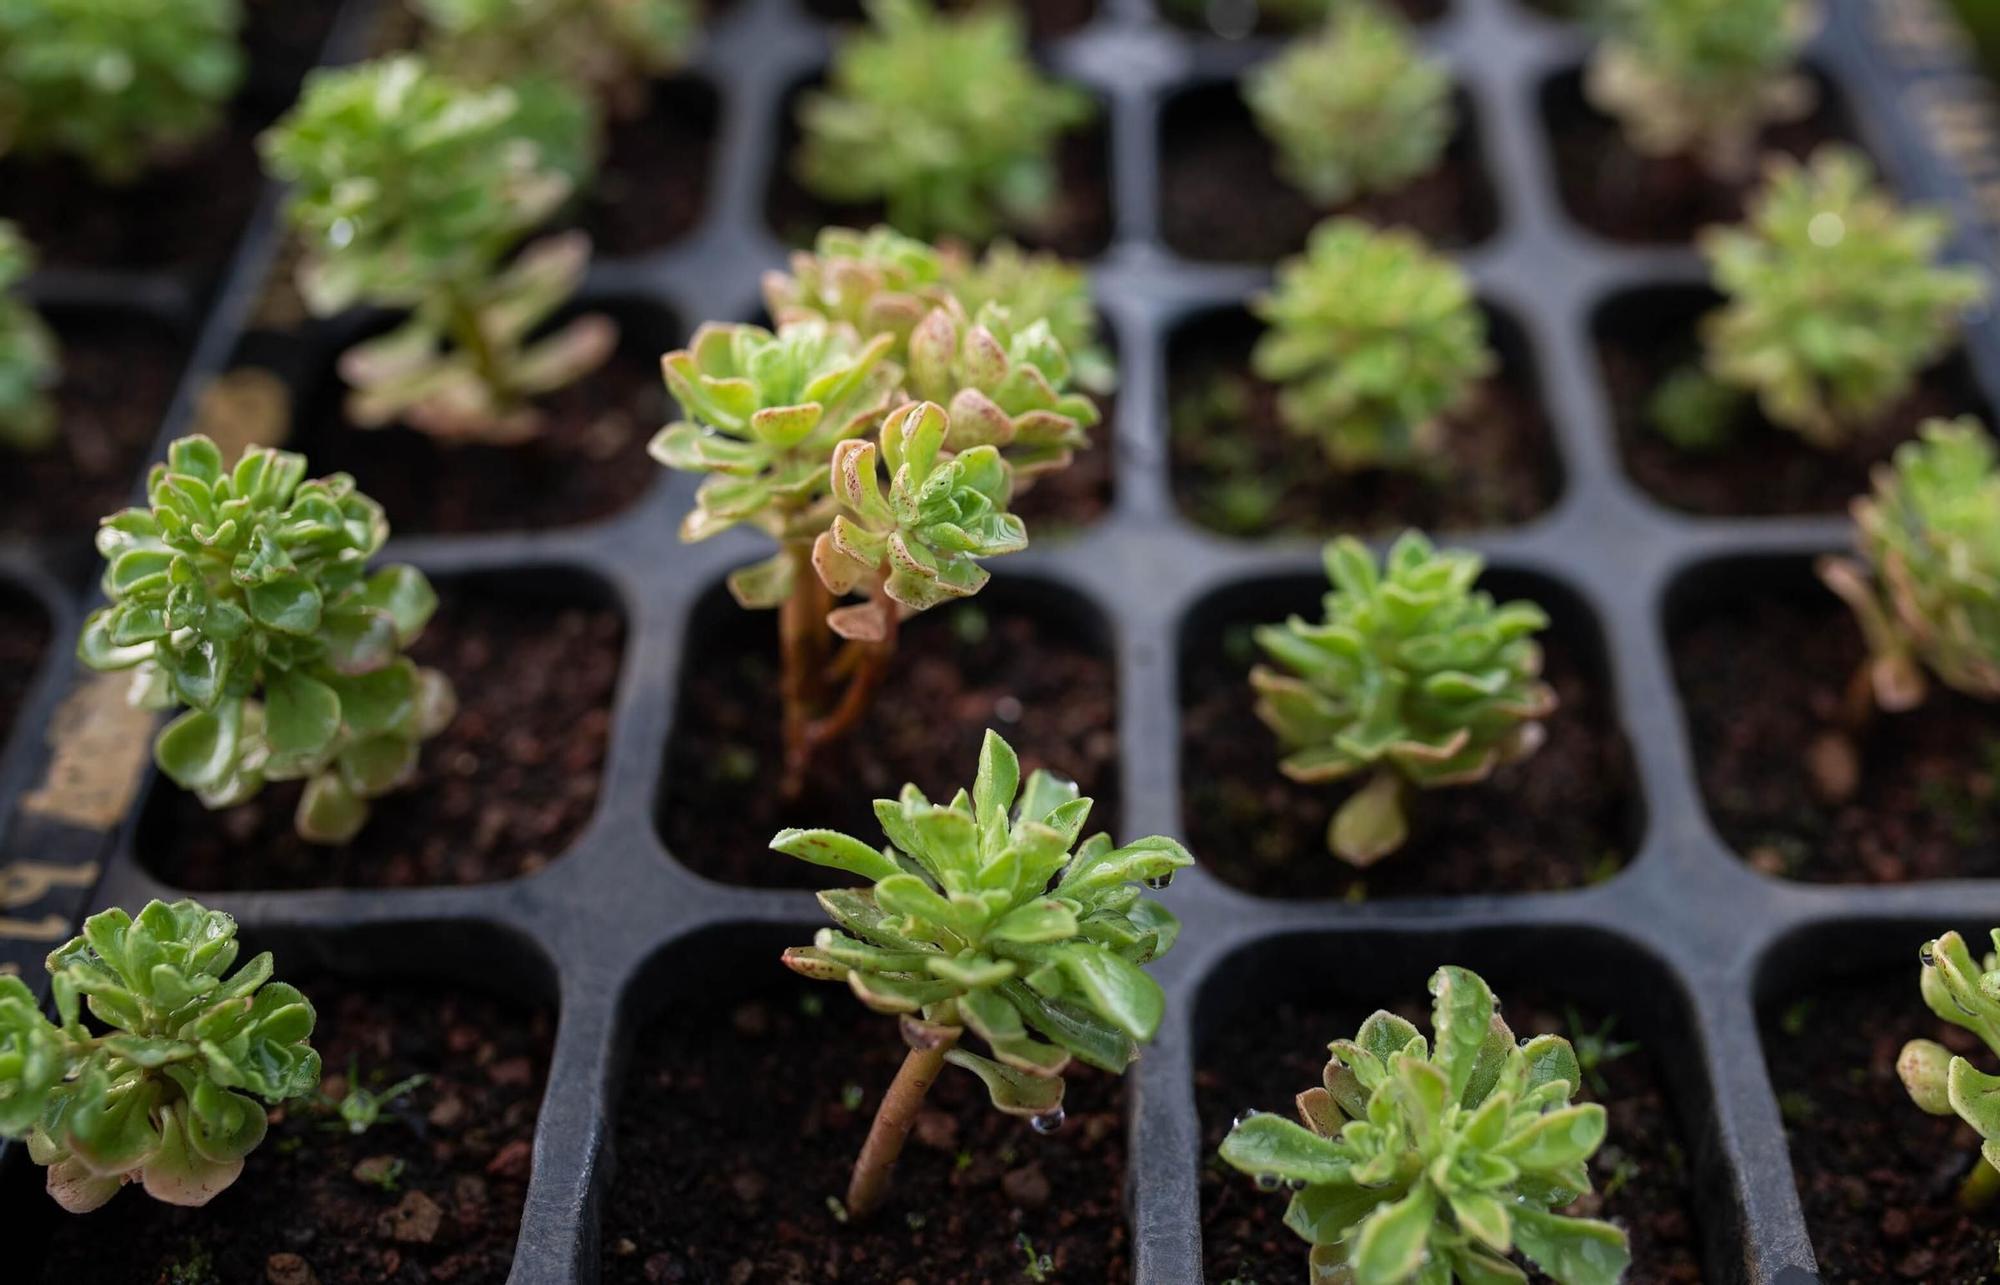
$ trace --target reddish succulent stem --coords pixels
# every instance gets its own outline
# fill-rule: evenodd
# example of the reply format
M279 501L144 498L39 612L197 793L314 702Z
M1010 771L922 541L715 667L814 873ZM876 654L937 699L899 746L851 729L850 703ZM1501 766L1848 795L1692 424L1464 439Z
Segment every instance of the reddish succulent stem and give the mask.
M957 1028L932 1028L934 1038L911 1047L877 1112L852 1174L845 1202L849 1219L859 1221L874 1213L886 1196L894 1168L928 1092L945 1065L946 1054L956 1042Z
M850 670L838 701L824 716L808 718L794 730L791 703L787 702L786 745L786 769L782 785L783 796L795 800L802 792L814 755L826 745L850 733L864 716L888 670L896 649L900 608L878 582L871 593L884 621L884 635L880 640L852 645L841 653L836 668ZM814 632L819 648L814 674L822 679L827 631L821 622ZM823 622L826 602L823 588L818 612Z
M805 763L809 730L823 697L829 632L824 622L831 600L812 563L810 540L790 542L787 551L793 565L793 590L780 607L781 685L786 772L782 790L787 797L796 797L803 785L802 772L793 766Z

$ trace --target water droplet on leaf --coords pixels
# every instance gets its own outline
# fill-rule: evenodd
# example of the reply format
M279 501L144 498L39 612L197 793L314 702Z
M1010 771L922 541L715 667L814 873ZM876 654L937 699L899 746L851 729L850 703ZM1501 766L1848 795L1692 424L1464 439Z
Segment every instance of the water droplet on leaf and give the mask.
M1255 1176L1255 1183L1260 1190L1267 1191L1275 1191L1280 1185L1280 1179L1275 1175L1264 1172Z
M1038 1133L1044 1135L1053 1134L1063 1126L1066 1116L1064 1109L1059 1106L1050 1111L1033 1116L1030 1120L1031 1127Z

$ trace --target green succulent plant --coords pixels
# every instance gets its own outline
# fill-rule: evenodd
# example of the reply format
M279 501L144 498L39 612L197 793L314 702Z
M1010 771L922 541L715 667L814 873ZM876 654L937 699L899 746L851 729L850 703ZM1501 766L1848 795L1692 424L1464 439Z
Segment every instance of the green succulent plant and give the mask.
M1964 311L1987 298L1987 279L1975 268L1941 266L1935 262L1951 226L1942 212L1904 210L1876 185L1869 162L1851 148L1828 146L1817 151L1806 166L1782 155L1769 160L1767 178L1743 226L1708 230L1700 244L1725 303L1702 326L1707 366L1718 379L1754 394L1767 418L1830 450L1866 428L1913 387L1919 374L1949 351Z
M1116 362L1099 335L1100 320L1085 270L1051 252L1027 252L1009 240L1000 239L977 258L960 252L946 256L944 269L949 288L967 313L977 317L989 304L1005 309L1009 316L1029 322L1044 321L1068 357L1074 382L1087 393L1108 394L1117 384Z
M82 160L101 182L121 184L213 133L242 76L245 62L237 40L242 18L239 0L0 0L0 156L65 154Z
M2000 482L1994 440L1975 418L1929 421L1918 440L1900 445L1891 464L1876 467L1873 492L1853 504L1859 559L1823 558L1819 567L1823 581L1852 607L1870 649L1865 674L1877 704L1892 712L1916 707L1927 695L1926 670L1955 691L1986 700L2000 699Z
M1259 715L1287 750L1280 769L1301 783L1333 782L1366 772L1370 778L1338 810L1329 828L1328 845L1343 860L1364 867L1399 848L1407 836L1406 806L1411 787L1434 788L1474 782L1540 748L1544 720L1558 706L1555 691L1540 679L1542 655L1534 636L1550 624L1542 608L1525 600L1500 604L1475 587L1484 561L1471 552L1439 550L1413 530L1399 537L1380 566L1362 542L1347 536L1325 546L1325 565L1333 588L1324 598L1323 619L1315 624L1298 617L1256 630L1256 640L1276 666L1259 665L1250 673Z
M645 104L649 78L671 74L687 61L700 34L700 12L692 0L416 0L417 10L432 29L426 52L440 66L480 84L505 84L552 74L604 104L617 116L634 116Z
M58 428L56 407L52 394L61 377L59 348L54 335L32 304L17 291L34 266L33 251L14 224L0 219L0 446L21 452L43 451L55 441Z
M1604 1107L1570 1101L1582 1084L1577 1057L1567 1040L1548 1034L1517 1042L1487 984L1468 969L1446 966L1432 975L1433 1040L1402 1018L1381 1010L1364 1022L1354 1039L1334 1041L1321 1085L1297 1095L1299 1123L1257 1112L1238 1120L1220 1149L1222 1160L1268 1187L1292 1189L1284 1224L1310 1245L1310 1279L1323 1285L1488 1284L1528 1279L1511 1258L1517 1252L1558 1285L1616 1285L1631 1261L1626 1235L1606 1222L1555 1213L1592 1189L1586 1163L1607 1134Z
M838 927L820 930L812 946L786 950L783 962L808 978L845 982L870 1009L899 1016L910 1052L874 1123L847 1197L848 1214L863 1217L879 1205L896 1158L926 1091L947 1062L980 1076L996 1109L1037 1119L1043 1129L1060 1123L1064 1072L1072 1060L1120 1074L1156 1032L1164 1013L1165 994L1140 966L1167 952L1179 932L1174 916L1146 895L1194 860L1176 840L1155 836L1119 847L1101 833L1078 844L1092 804L1071 784L1039 770L1022 782L1019 760L1005 740L988 730L972 790L936 805L914 786L874 804L888 849L828 830L785 830L771 844L778 852L861 877L873 886L822 891L818 900ZM991 1058L957 1046L967 1029L987 1044Z
M293 186L287 216L305 244L298 284L310 310L324 316L361 304L409 313L402 325L345 353L340 368L350 386L349 419L365 428L401 421L446 440L517 442L540 433L543 419L532 399L573 382L602 363L616 347L616 327L599 315L583 316L539 334L580 285L591 255L587 236L569 232L515 250L572 195L590 165L590 114L582 99L553 82L478 88L439 72L415 55L398 56L309 76L301 102L261 139L267 168Z
M1011 8L993 4L962 14L939 14L924 0L867 0L871 28L844 38L835 51L828 89L807 93L797 111L803 138L795 161L799 178L810 191L831 202L883 202L889 224L914 237L950 234L982 241L1007 228L1037 228L1050 220L1058 193L1053 149L1060 135L1090 119L1094 106L1083 90L1043 79L1028 57L1020 21Z
M1959 1204L1971 1210L1990 1205L2000 1193L2000 1077L1985 1074L1969 1060L1926 1038L1906 1042L1896 1063L1899 1076L1918 1108L1932 1115L1956 1115L1981 1136L1981 1157L1959 1186ZM1960 934L1953 930L1921 947L1921 993L1927 1007L1940 1019L1976 1034L1991 1052L2000 1053L2000 977L2000 955L1990 952L1976 959ZM2000 929L1991 934L1996 948L2000 950Z
M1814 84L1797 70L1802 47L1817 23L1817 0L1605 0L1601 9L1604 34L1586 70L1585 89L1593 104L1618 121L1632 149L1650 156L1694 155L1715 174L1730 178L1749 172L1760 135L1765 126L1803 117L1817 99Z
M1497 364L1487 344L1485 320L1466 277L1454 263L1434 255L1416 234L1402 230L1377 230L1356 219L1333 219L1312 230L1305 255L1280 264L1275 291L1258 298L1252 311L1269 327L1252 352L1252 365L1259 377L1279 385L1279 412L1287 429L1320 443L1331 466L1342 472L1378 468L1421 470L1436 467L1442 444L1440 417L1460 406Z
M944 279L947 256L926 242L905 235L883 224L865 231L830 226L819 231L811 251L799 250L790 255L789 271L767 271L761 289L767 309L780 328L796 322L821 322L850 329L854 334L871 338L886 333L894 339L887 358L901 365L907 361L909 336L928 313L952 294Z
M171 904L153 901L135 917L115 908L88 917L80 935L47 957L58 1023L47 1020L21 978L0 975L0 1138L26 1139L31 1160L47 1168L46 1189L64 1209L83 1214L104 1205L127 1183L138 1181L152 1198L176 1205L202 1206L234 1182L268 1128L264 1106L308 1095L319 1082L320 1060L308 1043L316 1018L310 1002L292 986L272 981L272 955L260 953L231 974L240 950L233 918L185 899ZM85 1009L108 1031L96 1035L84 1022Z
M390 534L383 512L343 473L308 482L303 455L252 447L232 470L209 438L178 439L148 477L148 507L126 509L103 520L96 544L106 563L101 585L109 604L87 618L76 649L81 662L96 670L136 670L131 701L153 711L188 707L159 733L153 750L160 771L211 808L232 807L256 795L268 780L305 780L295 819L297 832L311 843L345 844L363 827L371 800L402 785L415 769L421 743L450 721L455 704L449 680L403 656L436 609L435 593L420 571L395 564L370 573L368 563Z
M1003 451L1014 474L1025 483L1042 474L1068 468L1077 449L1089 446L1089 430L1100 418L1092 398L1071 388L1072 372L1066 351L1046 319L1017 318L999 303L984 304L976 316L968 316L956 298L947 298L922 320L910 336L905 387L910 395L948 405L950 416L948 447L956 452L988 444Z
M1441 62L1425 54L1401 18L1370 0L1353 0L1336 8L1323 31L1288 45L1278 57L1247 72L1241 90L1261 129L1277 149L1279 171L1286 180L1323 205L1338 205L1368 194L1391 191L1436 167L1456 126L1450 74Z

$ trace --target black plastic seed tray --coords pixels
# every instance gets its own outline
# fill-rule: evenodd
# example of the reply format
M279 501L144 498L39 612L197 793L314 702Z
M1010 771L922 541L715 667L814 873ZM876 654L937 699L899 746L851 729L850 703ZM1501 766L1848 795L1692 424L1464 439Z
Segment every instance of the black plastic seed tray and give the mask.
M1631 756L1630 861L1607 881L1563 892L1311 902L1250 896L1197 867L1164 894L1186 925L1178 948L1155 969L1172 1001L1160 1038L1127 1077L1129 1214L1135 1280L1170 1285L1203 1280L1196 1071L1212 1033L1290 1000L1365 1009L1418 995L1428 970L1448 960L1609 1013L1655 1054L1689 1164L1706 1279L1796 1285L1817 1278L1758 1025L1768 1006L1827 977L1908 965L1924 935L2000 922L2000 883L1970 880L1868 888L1789 883L1753 872L1710 822L1668 646L1670 626L1718 586L1779 583L1846 539L1842 518L1693 518L1649 499L1622 466L1592 333L1602 308L1637 291L1700 284L1704 271L1689 247L1620 245L1582 231L1562 209L1543 109L1545 90L1581 64L1586 35L1508 0L1455 0L1423 37L1453 64L1475 124L1477 161L1496 197L1495 229L1461 255L1488 306L1515 323L1551 423L1563 481L1555 504L1522 527L1453 534L1488 557L1497 586L1549 602L1566 643L1598 681ZM526 535L399 538L391 552L442 581L545 587L617 606L626 630L609 750L595 817L567 854L533 875L498 884L413 890L207 894L293 969L432 976L472 986L514 985L559 1011L512 1281L526 1285L598 1279L607 1195L620 1180L613 1143L630 1052L648 1023L730 975L695 958L761 959L820 920L809 893L726 886L690 873L661 840L660 814L691 629L711 619L720 577L757 554L749 538L681 548L672 537L691 485L664 473L639 503L608 522ZM1093 264L1099 302L1120 349L1114 506L1099 523L996 565L995 601L1026 603L1102 642L1116 665L1119 834L1185 833L1180 716L1189 699L1183 662L1225 619L1274 617L1318 591L1316 542L1224 540L1188 522L1173 500L1166 429L1169 342L1192 320L1239 308L1268 279L1268 267L1197 264L1174 255L1159 237L1161 120L1179 93L1235 74L1276 47L1263 36L1233 43L1165 23L1145 0L1103 0L1093 22L1041 48L1050 66L1092 88L1106 108L1113 243ZM0 956L34 981L41 953L88 909L170 895L136 860L136 818L156 785L74 752L88 704L57 708L81 611L86 549L0 545L0 586L39 605L54 642L0 766L0 798L12 811L0 897ZM785 254L766 217L789 91L824 68L829 30L784 0L739 0L719 14L693 77L717 108L706 209L694 232L655 255L597 265L585 303L693 321L756 317L758 276ZM1951 202L1971 230L1957 251L2000 265L1986 138L1966 143L1978 96L1930 0L1836 1L1810 61L1903 196ZM327 378L339 333L320 327L289 343L247 335L280 241L269 192L205 318L199 284L50 273L37 290L54 309L139 309L188 337L194 357L160 444L186 428L197 388L259 342L279 351L304 400ZM1985 318L1965 338L1974 378L2000 389L2000 324ZM333 38L334 57L364 48L373 15L355 0ZM34 1184L17 1154L7 1199L18 1211ZM1342 1031L1287 1032L1308 1051Z

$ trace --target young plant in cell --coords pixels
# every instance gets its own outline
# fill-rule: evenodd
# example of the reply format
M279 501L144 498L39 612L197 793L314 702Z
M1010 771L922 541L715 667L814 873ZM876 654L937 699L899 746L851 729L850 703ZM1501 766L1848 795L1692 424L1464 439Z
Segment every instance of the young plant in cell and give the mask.
M899 366L907 363L909 338L920 322L953 293L945 281L947 256L931 245L881 224L865 232L841 227L823 228L810 251L794 251L786 271L767 271L761 285L766 308L780 328L803 321L845 327L860 336L890 335L893 341L885 357Z
M977 257L960 252L946 255L944 271L949 288L968 314L977 316L989 305L995 305L1017 320L1045 322L1068 357L1074 381L1084 391L1099 395L1111 392L1117 384L1117 364L1099 334L1100 320L1085 270L1053 253L1027 251L1002 238Z
M1798 70L1801 48L1817 24L1817 0L1607 0L1602 7L1603 36L1589 64L1584 87L1593 105L1616 119L1632 149L1646 156L1692 156L1716 176L1732 180L1749 174L1761 132L1769 125L1804 117L1816 103L1816 87Z
M381 510L344 473L306 481L306 459L297 454L252 447L232 470L209 438L180 438L148 478L148 507L126 509L103 520L96 542L106 564L101 584L109 604L88 617L78 643L79 660L96 670L134 670L132 702L151 711L185 710L159 733L153 751L160 771L215 810L248 801L269 781L304 780L295 818L296 831L309 842L343 845L365 825L371 800L403 785L415 770L422 742L446 726L456 708L450 680L403 655L435 611L436 595L420 571L400 565L368 570L390 532Z
M432 30L425 50L437 65L480 84L506 84L553 74L604 105L611 115L630 118L645 108L649 78L671 74L687 62L700 32L700 12L692 0L416 0L416 9Z
M1043 79L1029 58L1019 18L1007 6L983 6L963 14L939 14L924 0L869 0L870 29L845 37L835 51L828 88L806 94L797 115L803 137L795 163L800 180L813 194L833 202L882 202L890 224L915 237L949 234L982 241L1008 228L1034 229L1048 224L1059 192L1053 151L1060 135L1090 119L1094 105L1080 88Z
M1257 299L1252 310L1268 327L1251 354L1256 375L1279 386L1279 412L1288 430L1319 442L1331 467L1346 472L1378 468L1425 471L1442 467L1443 416L1462 405L1497 364L1486 340L1485 320L1468 280L1455 264L1432 253L1418 236L1405 230L1377 230L1358 220L1335 218L1313 229L1305 255L1280 264L1275 290Z
M1333 1041L1322 1084L1297 1095L1299 1123L1257 1112L1238 1120L1220 1150L1222 1160L1268 1187L1292 1189L1284 1224L1309 1244L1310 1279L1328 1285L1399 1285L1403 1283L1489 1285L1527 1279L1512 1257L1517 1253L1559 1285L1616 1285L1631 1262L1626 1235L1610 1223L1555 1213L1592 1189L1586 1162L1606 1137L1606 1114L1602 1105L1571 1102L1582 1083L1577 1057L1567 1041L1551 1034L1517 1042L1487 984L1471 971L1447 965L1432 975L1433 1039L1399 1016L1381 1010L1364 1022L1354 1039Z
M33 305L16 292L33 267L33 251L13 223L0 219L0 446L21 452L44 450L55 441L58 429L56 407L51 393L60 379L60 354L56 339Z
M1369 194L1391 191L1437 167L1456 125L1450 75L1441 62L1425 54L1400 17L1367 0L1339 6L1322 32L1299 39L1273 60L1252 69L1243 80L1242 93L1263 132L1277 148L1279 174L1318 203L1332 207Z
M570 197L590 166L590 113L580 97L550 81L476 88L437 71L417 56L404 55L310 76L300 103L261 140L269 171L293 185L287 216L305 244L298 284L309 309L321 316L362 305L407 312L407 319L386 334L354 346L341 359L351 422L368 429L402 422L447 441L515 443L535 437L544 426L535 398L570 384L603 363L616 345L616 328L603 316L585 315L540 333L581 284L590 256L589 238L573 231L521 244Z
M1550 624L1542 608L1526 600L1501 603L1475 588L1484 560L1469 552L1438 550L1414 530L1397 539L1380 568L1364 544L1348 536L1327 545L1324 559L1331 584L1319 623L1294 618L1256 630L1256 640L1274 664L1254 667L1249 679L1258 696L1256 711L1287 751L1280 769L1298 783L1332 782L1367 773L1367 780L1337 811L1328 830L1329 848L1342 859L1364 868L1399 848L1407 837L1410 791L1471 783L1535 752L1544 738L1542 723L1558 707L1555 691L1541 679L1542 654L1534 636Z
M127 1183L138 1182L155 1200L200 1207L234 1183L268 1128L265 1106L308 1095L319 1082L320 1060L308 1043L316 1018L310 1002L292 986L272 981L273 956L261 953L231 973L240 951L233 918L184 900L149 903L136 918L117 908L89 916L80 935L47 957L57 1022L46 1018L20 978L0 975L0 1137L26 1140L31 1161L47 1168L46 1190L65 1210L83 1214L104 1205ZM85 1023L85 1009L105 1033Z
M1194 859L1175 840L1154 836L1120 847L1101 832L1078 844L1092 803L1071 784L1039 770L1022 782L1018 758L1002 737L987 732L973 789L939 805L908 784L898 798L874 803L889 849L827 830L786 830L772 841L779 852L866 878L874 886L823 891L818 900L838 927L819 930L813 945L786 950L783 962L808 978L845 982L869 1008L898 1016L908 1055L879 1109L855 1168L845 1204L849 1217L867 1217L885 1197L894 1165L930 1086L948 1063L978 1075L998 1110L1032 1119L1045 1132L1061 1122L1065 1070L1073 1060L1121 1074L1156 1031L1164 1013L1164 992L1140 967L1168 951L1179 931L1175 917L1143 892L1163 885ZM968 1030L986 1044L990 1057L959 1046Z
M1819 149L1805 166L1787 157L1774 157L1744 225L1706 231L1700 245L1726 303L1702 325L1706 367L1719 380L1755 396L1765 416L1823 449L1839 448L1911 391L1919 374L1949 351L1963 312L1987 298L1987 279L1975 268L1942 266L1935 261L1951 227L1941 211L1906 211L1876 185L1869 163L1855 150L1831 146Z
M1960 1204L1967 1209L1986 1208L2000 1195L2000 1076L1987 1075L1967 1059L1928 1039L1914 1039L1903 1046L1897 1062L1897 1072L1918 1108L1932 1115L1957 1115L1975 1130L1981 1139L1981 1157L1962 1181L1957 1193ZM1921 949L1921 994L1926 1005L1938 1018L1976 1034L1990 1051L2000 1056L2000 953L1990 952L1977 958L1955 930L1925 944ZM1996 951L2000 951L2000 929L1991 934Z
M1868 645L1869 657L1854 686L1886 711L1903 711L1920 705L1928 692L1927 672L1954 690L1982 700L2000 700L2000 481L1994 440L1975 418L1932 420L1923 427L1920 440L1899 446L1891 463L1876 467L1872 494L1858 499L1853 507L1858 558L1825 558L1818 564L1822 580L1852 608Z
M223 108L241 81L245 62L237 40L242 17L239 0L0 0L0 156L72 155L90 168L99 181L120 185L208 137L220 124Z

